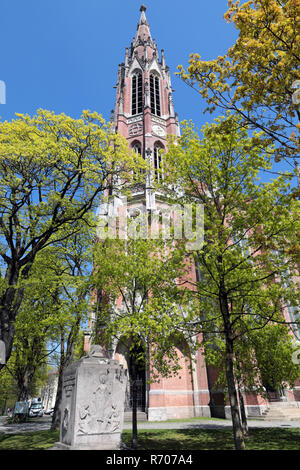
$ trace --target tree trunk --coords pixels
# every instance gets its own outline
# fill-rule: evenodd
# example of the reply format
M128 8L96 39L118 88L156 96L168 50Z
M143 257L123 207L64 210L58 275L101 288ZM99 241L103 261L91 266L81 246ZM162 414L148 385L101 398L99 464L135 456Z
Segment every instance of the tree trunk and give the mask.
M229 398L231 410L234 439L234 441L236 450L245 450L245 446L239 411L239 407L234 377L233 347L233 343L231 339L226 338L226 377L227 381Z
M230 317L229 305L225 288L221 281L219 296L220 307L222 314L225 333L226 347L225 354L226 372L226 376L231 412L233 429L235 448L237 450L245 450L245 445L240 416L235 382L234 367L234 344L232 328Z
M66 364L65 363L65 356L64 337L64 333L65 332L61 331L61 337L60 341L61 345L60 354L60 362L58 378L58 383L55 403L53 416L52 417L51 430L55 430L60 429L61 415L61 406L63 386L63 373L65 369Z
M29 375L27 370L20 371L18 375L17 383L18 387L18 396L17 401L26 401L28 400L30 383L29 382Z
M6 415L7 411L6 408L7 398L4 398L2 402L0 413L1 417L2 416Z
M61 403L62 399L63 381L63 370L59 372L57 390L54 411L52 418L51 426L51 430L55 430L60 429L61 415Z
M4 341L6 350L6 363L11 355L15 331L14 323L22 302L24 295L24 287L17 287L20 281L26 279L28 276L35 257L33 252L24 265L16 259L12 259L8 262L5 276L5 280L8 286L4 292L0 299L0 340ZM4 365L0 363L0 372Z
M243 435L246 436L248 436L248 429L246 413L243 395L241 385L240 380L238 380L238 392L240 407L241 416L242 426Z
M10 267L7 271L5 278L9 285L0 298L0 340L4 341L5 345L6 358L6 362L8 361L11 355L15 331L14 323L24 296L24 288L16 288L19 278L19 271ZM0 364L0 372L4 365L5 364Z
M0 340L4 341L5 347L5 358L7 363L11 355L12 348L15 331L14 321L15 317L12 321L9 309L0 301L0 308L1 312L0 317ZM4 365L6 364L0 364L0 372Z
M241 412L242 428L243 434L244 436L248 436L248 429L246 413L245 408L244 401L243 397L242 392L239 387L238 391L239 395L240 408Z
M78 334L79 328L80 318L78 318L74 328L72 328L67 340L67 347L65 353L65 343L64 345L65 337L63 330L61 336L61 345L60 362L57 391L55 403L53 416L52 417L51 430L55 430L60 428L61 416L61 407L63 387L63 374L66 368L71 364L73 357L73 352L74 344Z
M15 367L17 380L18 392L18 401L27 401L30 394L30 390L35 373L38 365L37 360L39 354L41 350L38 346L38 338L35 342L36 350L35 354L30 355L27 360L27 364L23 365L22 362L24 354L23 351L17 352L16 359Z

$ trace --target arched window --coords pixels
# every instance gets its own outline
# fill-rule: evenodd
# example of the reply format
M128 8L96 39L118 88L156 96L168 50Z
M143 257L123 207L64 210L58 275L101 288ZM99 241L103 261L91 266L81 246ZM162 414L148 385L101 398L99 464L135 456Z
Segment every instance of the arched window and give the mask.
M160 181L164 179L163 170L163 166L162 151L164 147L161 143L157 142L154 146L154 173L155 179L156 181Z
M137 154L142 155L142 151L141 144L139 141L134 141L132 144L132 151ZM134 173L137 177L138 176L144 173L145 171L144 169L140 169L139 171L134 170L133 175Z
M150 95L151 113L157 115L157 116L161 116L160 95L159 83L159 79L156 75L152 74L150 74Z
M142 75L140 72L136 72L132 77L132 115L134 115L142 113Z
M140 142L136 141L134 143L133 141L132 148L133 152L137 153L141 155L141 146Z

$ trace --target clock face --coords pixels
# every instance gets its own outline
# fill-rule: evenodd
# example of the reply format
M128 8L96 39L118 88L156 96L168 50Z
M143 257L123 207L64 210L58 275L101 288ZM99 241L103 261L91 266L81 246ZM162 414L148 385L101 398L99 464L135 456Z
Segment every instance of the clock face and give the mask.
M154 134L162 137L165 136L166 133L164 129L159 125L155 124L152 126L152 130Z

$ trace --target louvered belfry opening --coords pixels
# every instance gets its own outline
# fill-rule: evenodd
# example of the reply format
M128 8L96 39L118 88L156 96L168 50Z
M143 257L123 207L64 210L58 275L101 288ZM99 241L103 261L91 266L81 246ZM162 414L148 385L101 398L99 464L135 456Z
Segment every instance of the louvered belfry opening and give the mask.
M134 115L142 113L143 108L142 103L142 75L141 73L137 73L133 75L132 80L132 115Z
M159 82L159 78L151 73L150 78L150 97L151 109L151 113L157 115L157 116L161 116L160 97Z

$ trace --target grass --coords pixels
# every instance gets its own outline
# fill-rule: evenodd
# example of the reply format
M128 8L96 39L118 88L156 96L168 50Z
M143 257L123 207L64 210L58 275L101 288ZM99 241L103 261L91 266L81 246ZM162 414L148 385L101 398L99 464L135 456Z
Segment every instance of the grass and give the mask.
M47 431L29 432L25 432L17 434L6 434L0 435L0 450L39 450L48 449L53 446L53 444L59 440L59 431L45 430Z
M234 450L233 437L232 429L208 429L204 430L194 429L183 429L181 430L143 430L139 431L139 450L174 450L178 451L183 450ZM300 450L300 429L296 428L284 429L270 428L250 429L249 436L246 440L246 450ZM123 432L123 442L130 446L131 432L127 430Z
M177 451L186 450L234 450L232 429L186 429L178 430L172 429L149 430L141 429L138 434L139 438L139 450L173 450ZM249 436L246 440L246 450L300 450L300 428L258 428L250 430ZM58 431L49 431L51 430L10 435L0 435L0 450L34 450L49 449L53 444L59 440L59 435ZM131 430L123 430L122 441L130 447L131 437Z

